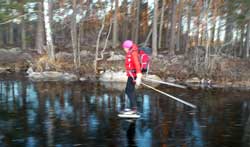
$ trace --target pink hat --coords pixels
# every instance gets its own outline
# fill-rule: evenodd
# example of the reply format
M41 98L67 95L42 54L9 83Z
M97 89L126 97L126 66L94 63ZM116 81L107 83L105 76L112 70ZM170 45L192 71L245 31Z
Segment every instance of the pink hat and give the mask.
M126 40L125 42L124 40L122 47L125 48L131 48L133 44L134 43L130 40Z

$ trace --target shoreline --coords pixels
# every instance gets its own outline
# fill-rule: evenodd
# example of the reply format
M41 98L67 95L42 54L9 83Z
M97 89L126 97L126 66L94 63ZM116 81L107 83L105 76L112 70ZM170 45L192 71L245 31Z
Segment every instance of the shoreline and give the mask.
M112 85L116 84L120 85L127 84L123 81L102 81L97 77L78 77L74 80L67 79L62 80L58 80L56 76L55 79L50 79L46 78L37 80L35 79L31 79L27 73L25 72L12 72L10 73L0 73L0 79L3 80L9 80L14 78L21 79L25 78L33 82L65 82L69 83L74 82L98 82L105 85ZM213 83L209 84L205 83L187 83L183 81L179 81L177 82L169 82L172 83L182 85L187 87L187 89L230 89L246 90L246 91L250 90L250 85L246 85L240 84L242 83L238 81L225 83ZM159 84L155 87L158 87L166 84ZM175 88L175 87L167 85L166 86Z
M23 52L9 51L4 51L4 53L0 54L1 59L0 62L0 75L30 75L28 73L30 68L33 70L29 71L39 78L39 74L44 72L48 81L54 81L53 76L56 78L60 77L64 81L99 81L100 75L106 73L104 72L120 73L120 74L109 76L111 75L105 76L109 78L124 76L121 72L124 72L124 63L123 54L112 54L109 58L109 56L101 61L98 61L98 72L95 76L93 64L94 56L89 56L89 52L83 50L81 56L81 64L78 71L74 72L73 57L71 53L63 52L58 52L56 55L56 62L50 63L46 55L39 55L33 51L28 50ZM193 65L189 65L190 60L187 59L183 56L178 55L174 56L159 54L159 58L153 59L149 74L157 75L163 81L185 85L190 87L199 88L233 88L250 90L250 62L243 60L221 59L216 65L212 73L205 73L201 71L197 72L192 70ZM44 80L40 77L42 82L47 80ZM46 69L48 65L50 69ZM53 72L50 76L49 72Z

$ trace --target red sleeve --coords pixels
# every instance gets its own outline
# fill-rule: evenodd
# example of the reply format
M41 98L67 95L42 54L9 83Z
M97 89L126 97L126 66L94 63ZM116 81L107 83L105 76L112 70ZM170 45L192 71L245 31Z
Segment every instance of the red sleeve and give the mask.
M141 69L140 64L138 57L138 47L135 45L133 45L132 50L132 60L133 60L136 71L136 73L141 73Z

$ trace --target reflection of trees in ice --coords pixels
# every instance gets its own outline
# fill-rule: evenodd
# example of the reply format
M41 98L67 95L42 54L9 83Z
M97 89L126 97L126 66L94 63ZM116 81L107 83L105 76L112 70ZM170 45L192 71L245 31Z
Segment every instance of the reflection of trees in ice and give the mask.
M242 139L243 145L243 147L249 147L250 145L250 114L249 116L250 108L250 103L248 102L244 102L243 105L243 112L245 112L241 114L244 115L249 115L242 118L248 118L245 120L243 120L242 124L243 123L245 127L244 128L243 141Z
M138 127L136 129L136 142L138 146L142 146L144 147L151 146L152 144L153 139L152 135L152 131L151 128L148 128L144 126L146 128L141 127L143 126L138 125Z
M151 118L150 117L150 112L151 111L150 107L151 109L150 104L150 99L149 101L150 97L149 95L143 95L142 104L142 110L143 108L142 117L143 117L147 119Z
M133 121L130 123L126 133L127 139L127 146L137 146L137 144L135 140L135 135L136 129L135 131L136 125L135 121L131 120Z
M17 140L20 135L26 143L35 146L39 144L45 146L66 143L85 143L90 146L95 146L101 142L108 146L114 146L118 144L122 146L128 144L128 138L136 146L183 146L228 145L232 142L236 144L240 143L245 146L249 146L250 139L250 120L249 113L250 106L248 100L238 98L230 95L228 91L219 93L215 91L208 92L200 91L193 91L188 94L182 91L177 91L168 87L162 90L180 97L189 98L199 104L199 109L195 112L182 104L175 101L153 91L145 89L137 89L138 110L142 113L140 118L136 120L134 126L128 126L124 129L123 121L117 117L118 112L123 108L124 102L124 92L116 89L104 88L105 86L99 83L82 83L44 82L10 81L0 81L0 114L1 112L0 127L1 131L9 133L12 140ZM31 133L40 134L39 138ZM128 130L132 136L126 136ZM239 95L244 97L244 93L240 92Z
M191 130L191 137L192 135L190 143L191 146L200 147L204 146L203 137L202 138L203 133L201 129L200 125L195 115L192 120L192 124L191 128L192 132Z

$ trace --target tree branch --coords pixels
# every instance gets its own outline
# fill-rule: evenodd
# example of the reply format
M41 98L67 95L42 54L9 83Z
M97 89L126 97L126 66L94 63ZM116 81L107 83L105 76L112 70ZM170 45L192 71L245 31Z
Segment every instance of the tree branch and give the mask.
M106 38L104 47L102 51L101 52L101 58L98 59L101 60L104 58L104 53L107 46L108 39L111 32L112 26L112 20L111 18L110 24L109 31L107 35L107 38Z
M41 13L41 11L33 11L35 12L28 13L14 17L15 18L11 18L11 19L4 22L1 22L0 25L2 25L10 23L15 19L21 18L33 13Z

